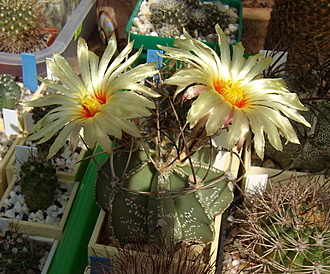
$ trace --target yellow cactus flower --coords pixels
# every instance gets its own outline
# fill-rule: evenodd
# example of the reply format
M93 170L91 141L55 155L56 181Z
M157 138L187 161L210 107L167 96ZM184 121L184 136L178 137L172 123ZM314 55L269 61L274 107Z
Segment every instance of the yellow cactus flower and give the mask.
M59 54L53 54L53 61L48 60L47 63L53 73L63 85L58 84L47 79L39 79L50 87L59 92L53 95L48 95L34 101L29 102L25 105L34 107L58 104L60 105L48 113L36 124L31 133L28 140L37 140L42 143L50 139L55 133L60 132L50 149L48 158L52 157L63 145L69 136L73 148L77 144L82 127L85 143L92 149L97 142L106 151L110 152L112 148L109 135L120 139L123 131L134 136L140 136L140 131L130 119L150 115L149 109L154 108L154 103L138 92L155 98L159 95L141 83L147 77L151 77L157 73L157 63L149 63L129 68L137 59L142 50L127 58L133 47L133 42L129 43L121 53L110 63L117 49L115 36L109 42L101 59L94 53L88 50L87 44L81 37L78 42L77 55L81 78L74 72L66 60Z
M187 120L191 127L204 126L208 135L213 135L228 125L227 144L228 150L236 147L240 150L250 130L254 133L254 145L257 154L260 158L264 158L264 148L265 142L264 133L266 133L271 144L278 150L282 150L282 145L280 135L284 136L289 142L300 143L289 119L302 123L307 126L311 126L298 111L306 109L299 100L297 95L289 91L284 80L279 78L273 79L265 79L260 76L261 72L272 64L272 58L268 57L260 59L262 55L258 54L244 58L244 48L240 42L233 46L232 57L226 36L220 27L216 25L221 56L219 57L213 49L193 38L185 31L185 39L176 39L173 47L158 46L164 51L163 57L186 62L188 67L179 71L166 80L166 83L178 86L175 95L184 91L183 100L191 99L197 97L189 110Z

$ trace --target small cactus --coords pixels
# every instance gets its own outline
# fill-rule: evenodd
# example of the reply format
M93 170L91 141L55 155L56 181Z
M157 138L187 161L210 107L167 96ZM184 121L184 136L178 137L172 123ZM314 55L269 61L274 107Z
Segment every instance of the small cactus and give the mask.
M292 176L289 181L281 182L271 182L267 191L263 193L258 190L249 197L250 202L242 212L245 217L238 221L240 225L239 241L242 245L241 252L247 255L250 261L250 265L254 270L261 269L267 272L252 272L255 273L330 273L330 234L329 229L330 225L329 218L330 206L329 199L330 191L329 193L330 180L323 183L311 177L303 180L296 176Z
M233 12L223 4L220 2L213 1L209 2L201 3L201 4L195 8L191 8L189 11L189 19L190 17L189 23L186 30L192 34L195 33L206 36L209 34L214 32L215 25L218 24L222 29L226 29L230 23L238 23L238 17L239 16L235 17Z
M58 185L58 179L56 173L56 168L52 165L35 160L29 160L21 165L20 177L21 181L21 190L25 201L28 207L32 210L39 210L46 209L54 200L55 192Z
M45 33L43 30L45 26L45 19L43 13L43 6L46 1L30 0L2 0L0 6L0 51L12 53L33 52L42 49L46 47L46 42L43 37Z
M166 0L162 1L156 2L150 5L150 10L152 15L151 17L151 21L157 28L161 28L163 26L168 24L183 27L188 23L189 19L187 11L190 7L182 0Z
M0 109L5 108L10 109L14 109L15 106L20 98L21 94L21 89L20 87L10 75L4 74L5 75L0 75Z
M12 230L7 230L3 236L0 241L0 269L1 273L16 273L16 271L22 271L25 269L27 269L31 262L33 255L33 246L31 241L27 235L20 233L14 229Z

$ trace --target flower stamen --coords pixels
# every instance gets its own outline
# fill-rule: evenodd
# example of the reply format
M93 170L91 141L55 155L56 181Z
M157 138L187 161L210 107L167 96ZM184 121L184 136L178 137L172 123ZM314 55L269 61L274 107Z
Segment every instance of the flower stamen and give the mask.
M244 90L241 86L239 82L226 81L220 80L216 80L213 84L215 90L224 97L224 99L230 103L231 105L236 106L240 108L244 107L246 105L246 101L244 97Z
M94 115L99 112L102 104L97 98L93 97L87 97L82 100L83 114L86 118L92 117L96 116Z

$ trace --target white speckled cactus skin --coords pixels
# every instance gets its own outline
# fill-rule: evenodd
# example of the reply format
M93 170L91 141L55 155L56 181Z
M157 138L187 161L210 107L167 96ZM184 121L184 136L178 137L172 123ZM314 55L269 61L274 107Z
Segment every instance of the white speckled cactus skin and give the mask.
M128 159L128 154L117 155L105 162L101 168L96 186L96 200L103 210L109 213L109 226L113 229L114 235L119 241L124 242L130 239L157 238L161 235L161 239L167 242L178 242L182 240L196 241L202 243L208 243L212 241L214 236L214 216L223 212L229 205L233 198L232 183L224 176L224 172L209 166L209 148L203 148L194 154L192 158L193 166L196 182L194 182L192 169L187 160L184 165L175 163L165 168L156 168L148 158L144 150L138 150L132 153L127 170L124 170ZM177 190L190 188L190 192L182 193ZM151 195L143 195L135 192L153 193ZM209 186L201 190L195 190L206 185Z

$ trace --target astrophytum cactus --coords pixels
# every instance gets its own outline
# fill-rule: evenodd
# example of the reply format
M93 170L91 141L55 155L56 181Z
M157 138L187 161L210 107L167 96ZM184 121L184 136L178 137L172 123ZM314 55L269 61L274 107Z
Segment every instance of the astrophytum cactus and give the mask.
M139 239L161 239L170 242L178 242L182 240L186 240L204 243L212 242L214 235L214 216L223 212L229 205L233 198L232 184L227 178L224 172L209 166L210 148L204 148L195 153L191 160L191 166L189 159L162 166L161 161L155 164L148 157L154 152L146 148L134 152L112 156L105 162L99 172L99 177L96 184L96 199L102 209L109 213L109 225L112 229L115 237L122 242Z

